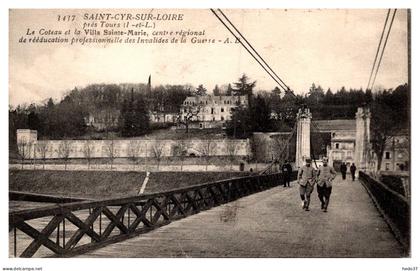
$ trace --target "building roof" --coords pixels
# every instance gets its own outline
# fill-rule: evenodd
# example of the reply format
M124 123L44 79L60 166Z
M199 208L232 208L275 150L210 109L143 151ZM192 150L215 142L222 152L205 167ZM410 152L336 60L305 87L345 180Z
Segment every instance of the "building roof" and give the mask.
M356 129L356 120L354 119L337 119L333 120L317 120L311 121L314 123L314 127L319 129L318 130L321 132L345 131L355 131Z
M194 105L207 102L208 103L224 103L224 101L236 102L239 101L247 101L249 98L245 95L240 96L222 95L215 96L213 95L204 95L202 96L190 96L185 99L184 103L185 105L185 102L190 102Z

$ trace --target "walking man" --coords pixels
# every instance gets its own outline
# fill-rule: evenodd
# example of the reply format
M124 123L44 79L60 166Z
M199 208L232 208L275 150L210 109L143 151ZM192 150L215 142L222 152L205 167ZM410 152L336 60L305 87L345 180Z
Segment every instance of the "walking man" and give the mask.
M340 171L342 175L342 179L345 180L346 180L346 176L347 168L345 161L344 163L343 161L340 167Z
M305 159L306 163L306 165L300 168L298 173L298 177L299 191L302 202L302 208L309 212L310 198L312 192L316 177L316 171L311 165L311 160L312 159L309 158Z
M321 205L321 209L325 212L327 212L327 210L331 193L332 189L332 182L336 175L335 171L332 167L328 166L328 160L325 156L323 159L323 164L318 170L317 190L319 199L320 199Z
M356 181L355 180L356 167L354 163L352 163L351 167L350 165L350 170L352 178L352 181Z
M288 159L287 161L286 159L282 167L282 170L284 182L284 187L286 187L286 183L289 188L290 186L290 182L292 171L292 166L288 163Z

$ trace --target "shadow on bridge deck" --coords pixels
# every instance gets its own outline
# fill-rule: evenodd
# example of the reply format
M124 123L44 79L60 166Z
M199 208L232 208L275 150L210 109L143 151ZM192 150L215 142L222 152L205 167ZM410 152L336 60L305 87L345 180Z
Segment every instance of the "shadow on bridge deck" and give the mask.
M386 258L406 256L402 247L396 240L375 207L362 185L358 182L344 181L337 175L331 198L329 212L325 213L321 211L316 189L312 195L311 212L306 212L301 209L296 183L292 183L292 188L278 187L242 198L238 200L172 223L149 233L95 250L79 257L244 257L382 257Z

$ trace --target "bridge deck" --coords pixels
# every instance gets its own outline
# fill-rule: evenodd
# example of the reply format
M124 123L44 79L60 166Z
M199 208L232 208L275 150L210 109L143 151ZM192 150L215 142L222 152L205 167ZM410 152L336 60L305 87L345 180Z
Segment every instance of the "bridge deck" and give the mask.
M294 182L291 188L278 187L258 193L175 222L146 234L81 255L81 257L404 257L403 250L376 209L362 185L358 182L344 181L337 176L328 213L321 212L316 190L312 195L311 212L301 210L297 187Z

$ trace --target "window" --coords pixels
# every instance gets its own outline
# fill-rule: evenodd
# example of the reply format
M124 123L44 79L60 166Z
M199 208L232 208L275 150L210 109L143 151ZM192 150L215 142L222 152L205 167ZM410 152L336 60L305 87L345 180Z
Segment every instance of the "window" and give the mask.
M390 170L390 163L386 163L385 166L385 170Z
M224 117L222 115L221 117L221 121L224 121Z
M224 112L224 108L222 106L221 111L222 112Z
M335 146L336 149L339 149L339 143L336 143Z
M214 116L212 120L215 121L215 117Z
M385 152L385 159L390 159L390 152Z
M203 128L203 124L201 122L199 125L200 129L202 129Z
M214 108L211 108L211 114L214 114Z

